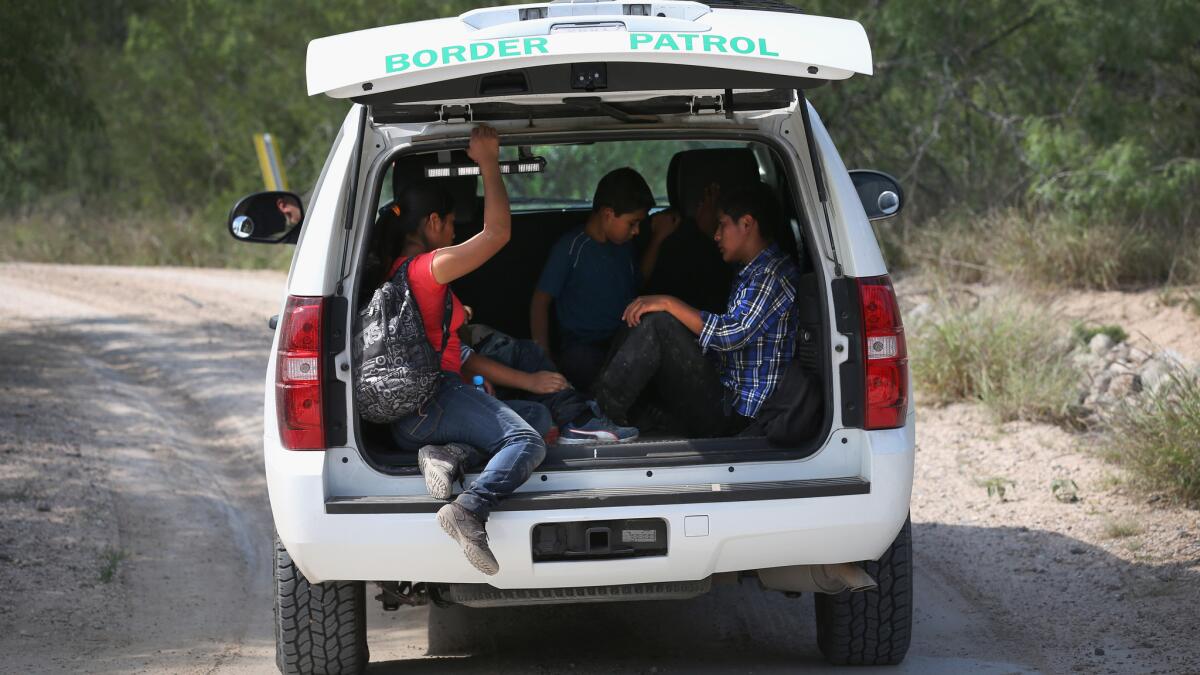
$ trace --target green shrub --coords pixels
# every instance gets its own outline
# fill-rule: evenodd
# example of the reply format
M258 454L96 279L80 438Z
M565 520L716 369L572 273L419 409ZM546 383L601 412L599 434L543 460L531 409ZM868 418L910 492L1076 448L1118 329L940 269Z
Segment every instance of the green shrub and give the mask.
M1200 377L1192 373L1176 372L1159 388L1144 392L1140 397L1126 401L1108 415L1108 432L1102 449L1109 458L1129 468L1137 480L1148 488L1168 491L1191 503L1200 502Z
M103 584L111 583L117 575L121 563L130 556L127 550L108 548L102 553L100 569L98 573L98 578Z
M1117 325L1091 325L1081 322L1076 322L1072 328L1072 336L1076 341L1085 345L1089 344L1094 337L1099 334L1105 334L1115 343L1125 342L1128 338L1128 334L1123 328Z
M1079 375L1070 360L1071 346L1061 333L1047 326L1046 316L1028 301L1010 297L982 299L975 308L957 308L945 303L928 318L914 325L909 343L912 356L913 375L920 394L940 403L962 400L979 400L1002 421L1025 420L1069 424L1073 422L1072 406L1078 394Z

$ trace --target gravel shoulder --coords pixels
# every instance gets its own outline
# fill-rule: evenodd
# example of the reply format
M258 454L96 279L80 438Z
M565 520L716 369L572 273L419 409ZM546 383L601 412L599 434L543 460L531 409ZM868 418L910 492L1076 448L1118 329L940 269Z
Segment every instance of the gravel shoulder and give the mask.
M264 318L278 311L284 276L273 272L0 264L0 581L11 591L0 599L0 649L13 672L261 672L273 670L269 573L270 519L261 466L263 364L270 339ZM917 622L913 651L903 667L884 672L1200 672L1200 649L1191 638L1200 616L1200 529L1196 513L1126 489L1120 472L1087 453L1086 438L1043 425L993 423L974 405L919 409L917 478L912 503L917 570ZM727 672L786 672L822 666L814 646L810 598L797 601L735 585L685 603L481 610L421 608L384 613L372 602L369 611L372 672ZM1079 502L1059 503L1049 489L1054 478L1071 478L1079 487ZM1136 306L1142 296L1118 294L1097 299L1097 307ZM989 495L981 480L1009 478L1005 501ZM1158 315L1139 315L1132 332L1154 335ZM1173 335L1197 335L1200 321L1183 313L1192 330L1150 337L1172 346ZM1132 534L1112 538L1113 523L1131 524Z
M228 296L210 272L186 271L171 279L170 271L17 265L0 267L0 372L0 445L0 536L5 558L0 560L0 582L18 590L0 600L0 647L12 672L211 672L245 657L260 660L270 654L270 604L247 604L247 597L268 597L270 521L255 440L261 437L261 416L246 403L262 394L261 363L270 338L262 319L278 300L279 275L271 279L270 306L241 300L207 305L193 297ZM252 312L263 329L252 333L246 320Z

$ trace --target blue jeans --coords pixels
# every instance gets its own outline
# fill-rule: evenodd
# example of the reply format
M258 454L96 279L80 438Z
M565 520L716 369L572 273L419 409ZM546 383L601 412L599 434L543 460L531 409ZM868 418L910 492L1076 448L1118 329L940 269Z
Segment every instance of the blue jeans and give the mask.
M475 463L487 457L487 462L477 479L457 498L457 502L485 522L492 508L526 481L545 457L546 447L541 435L515 411L504 403L468 385L456 374L444 373L436 394L420 411L393 423L390 428L397 443L403 450L414 451L425 445L461 442L476 450Z
M515 338L499 331L490 331L473 346L476 352L511 368L528 373L543 371L557 372L555 365L535 341ZM506 402L521 414L535 429L542 430L534 418L542 414L535 408L530 408L530 404L538 404L548 410L554 424L559 426L569 424L589 408L588 399L575 389L572 381L572 387L549 394L536 394L525 392L510 392L520 399L506 398Z

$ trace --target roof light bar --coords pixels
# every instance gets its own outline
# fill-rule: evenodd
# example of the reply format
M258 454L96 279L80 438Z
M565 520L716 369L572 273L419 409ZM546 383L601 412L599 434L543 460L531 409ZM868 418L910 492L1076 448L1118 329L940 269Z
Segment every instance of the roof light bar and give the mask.
M471 10L460 15L462 21L473 28L480 30L512 23L534 21L583 21L611 19L622 17L643 17L652 22L663 19L692 22L712 11L707 5L691 0L657 0L653 3L606 0L576 2L568 1L541 3L512 6L488 7Z
M581 32L604 32L623 31L628 29L623 22L598 22L596 23L569 23L555 24L551 27L550 34Z
M463 164L442 164L425 167L425 178L444 178L480 175L480 167L472 162ZM543 157L524 157L518 160L503 161L499 163L501 175L541 173L545 171L546 161Z

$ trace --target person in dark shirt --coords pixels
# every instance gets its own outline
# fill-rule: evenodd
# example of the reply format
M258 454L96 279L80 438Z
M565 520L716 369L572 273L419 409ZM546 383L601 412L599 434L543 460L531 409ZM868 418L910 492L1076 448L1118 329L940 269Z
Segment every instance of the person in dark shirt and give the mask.
M622 325L621 313L637 293L639 281L631 241L639 232L639 226L656 202L643 176L627 166L610 172L599 181L593 200L593 208L586 222L563 235L550 250L531 301L530 324L532 339L548 354L553 353L555 363L574 386L586 391L602 365L614 335ZM559 350L552 352L549 340L550 307L553 302L560 338Z
M733 268L723 260L713 238L717 228L716 204L720 194L720 184L711 181L704 189L700 203L696 206L694 218L684 222L681 215L671 210L669 217L652 220L652 233L642 254L641 267L642 277L645 281L644 293L667 295L679 298L697 309L718 313L723 311L734 274Z

